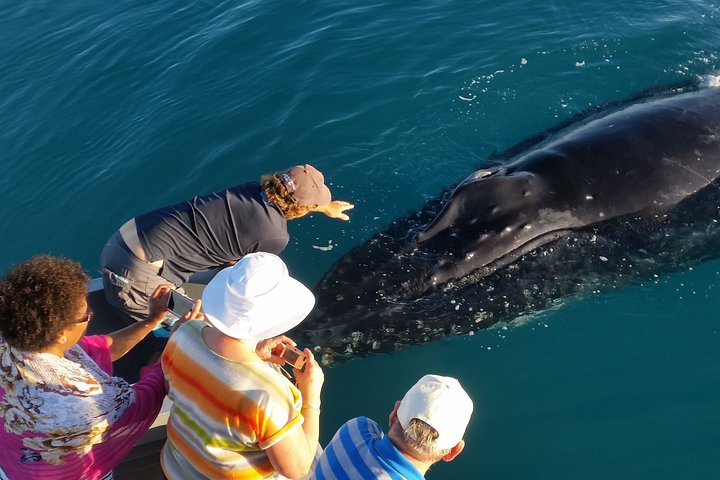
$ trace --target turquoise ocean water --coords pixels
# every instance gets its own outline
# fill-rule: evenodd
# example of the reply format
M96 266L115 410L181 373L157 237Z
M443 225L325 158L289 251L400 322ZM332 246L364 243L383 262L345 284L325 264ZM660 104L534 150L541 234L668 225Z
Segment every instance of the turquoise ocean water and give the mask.
M712 0L608 0L368 2L364 1L118 2L0 1L0 143L2 192L0 270L40 252L69 256L95 274L102 243L124 220L138 213L231 185L295 163L312 162L327 175L336 198L356 203L349 224L317 217L291 222L291 241L283 256L295 276L312 286L343 253L484 164L487 157L592 106L717 71L720 63L720 4ZM511 325L408 349L404 352L353 360L326 369L322 437L325 443L346 418L364 414L385 423L394 401L422 374L429 372L458 376L473 396L476 408L466 439L467 449L454 462L436 466L427 477L495 479L720 478L720 330L716 305L720 286L720 261L712 261L687 271L584 299L569 299L557 309Z

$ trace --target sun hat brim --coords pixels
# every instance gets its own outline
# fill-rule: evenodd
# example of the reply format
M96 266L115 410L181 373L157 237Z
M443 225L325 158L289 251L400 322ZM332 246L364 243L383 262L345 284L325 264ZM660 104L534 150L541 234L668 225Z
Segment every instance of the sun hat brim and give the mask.
M230 276L233 266L220 271L205 288L202 297L203 309L207 322L224 334L233 338L262 340L283 334L299 324L311 311L315 302L312 292L301 283L288 275L279 280L271 291L259 297L255 297L252 302L240 302L228 293Z

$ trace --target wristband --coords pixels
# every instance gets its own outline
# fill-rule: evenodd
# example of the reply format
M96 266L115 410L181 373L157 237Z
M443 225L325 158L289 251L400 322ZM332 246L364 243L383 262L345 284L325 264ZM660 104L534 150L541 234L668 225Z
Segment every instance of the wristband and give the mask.
M306 410L310 410L320 412L320 405L307 404L303 404L301 407L301 411Z

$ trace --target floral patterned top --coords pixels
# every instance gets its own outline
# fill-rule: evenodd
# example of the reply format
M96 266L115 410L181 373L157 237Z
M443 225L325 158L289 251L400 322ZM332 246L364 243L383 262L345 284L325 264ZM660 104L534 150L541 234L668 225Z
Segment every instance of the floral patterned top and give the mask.
M87 336L67 351L63 359L51 354L26 352L13 348L0 337L0 477L11 480L33 478L52 480L98 479L103 477L117 465L149 427L159 412L165 393L163 375L159 363L149 369L136 384L131 385L119 377L113 377L109 347L105 336Z

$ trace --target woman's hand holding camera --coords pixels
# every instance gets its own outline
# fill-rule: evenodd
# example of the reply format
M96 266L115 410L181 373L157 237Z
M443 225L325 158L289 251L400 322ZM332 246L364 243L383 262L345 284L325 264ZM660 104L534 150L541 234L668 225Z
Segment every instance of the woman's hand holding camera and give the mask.
M165 284L157 287L148 300L149 313L147 321L153 328L158 327L165 317L167 310L166 306L168 298L173 285Z
M150 297L148 302L149 308L149 315L146 321L154 328L160 325L165 318L168 311L167 306L169 296L174 287L168 283L157 287ZM201 300L198 299L191 310L182 315L172 326L171 334L183 323L189 320L200 320L205 317L200 313L201 305Z
M281 356L287 346L296 347L296 342L289 338L283 335L280 335L275 337L259 341L256 348L256 354L264 361L274 363L281 366L285 363Z
M305 363L304 367L301 371L293 367L293 374L297 382L300 391L303 397L303 408L306 408L319 411L321 400L321 392L324 381L324 373L318 362L315 359L311 350L306 347L303 351L305 358Z
M293 367L293 374L303 398L303 403L306 407L319 410L322 386L324 381L324 374L321 368L310 349L305 348L301 353L304 358L304 367L300 369ZM258 343L256 349L256 353L262 360L281 365L294 362L286 359L292 357L287 354L289 350L297 351L296 346L296 342L287 336L282 335L263 340ZM283 353L286 353L285 360L283 357Z

